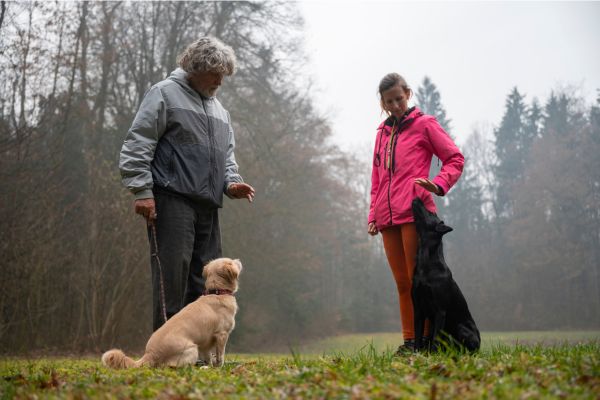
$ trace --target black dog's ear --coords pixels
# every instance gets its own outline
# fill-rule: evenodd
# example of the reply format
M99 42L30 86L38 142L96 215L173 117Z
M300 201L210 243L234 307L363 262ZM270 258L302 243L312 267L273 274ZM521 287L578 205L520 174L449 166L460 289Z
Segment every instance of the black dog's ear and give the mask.
M436 225L435 230L435 231L442 234L443 235L452 231L453 231L453 228L449 226L448 226L442 221L441 221Z

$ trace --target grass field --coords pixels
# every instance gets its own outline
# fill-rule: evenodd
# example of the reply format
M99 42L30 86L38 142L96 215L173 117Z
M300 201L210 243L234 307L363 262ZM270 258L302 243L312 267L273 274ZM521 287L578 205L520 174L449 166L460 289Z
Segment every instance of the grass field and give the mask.
M529 345L540 345L547 346L561 344L574 344L595 341L600 342L600 331L520 331L518 332L482 332L482 349L490 349L498 346ZM299 352L314 354L334 354L338 352L352 353L371 343L378 351L395 350L402 342L401 335L397 333L375 333L367 334L345 335L327 338L304 346L298 346Z
M318 342L286 355L260 355L238 354L228 355L224 368L206 368L190 367L178 369L164 368L120 371L108 370L100 365L99 357L92 359L0 359L0 398L150 398L173 399L234 398L333 398L382 398L426 398L430 399L463 398L469 399L490 398L520 399L557 398L600 399L600 343L597 332L554 333L550 332L522 333L515 334L484 334L484 348L476 355L452 353L431 355L415 354L395 358L390 350L397 345L397 335L380 334L343 336ZM541 338L544 344L534 344ZM518 339L522 344L513 344Z

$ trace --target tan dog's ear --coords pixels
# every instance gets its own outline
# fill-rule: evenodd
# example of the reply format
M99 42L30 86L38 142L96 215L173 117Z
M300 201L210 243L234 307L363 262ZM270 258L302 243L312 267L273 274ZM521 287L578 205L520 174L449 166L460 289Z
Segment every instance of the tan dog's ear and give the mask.
M236 263L239 268L239 269L241 273L242 268L243 269L241 261L238 259L234 259L234 261L233 259L234 263Z
M205 280L207 279L208 267L211 263L214 260L210 260L203 266L202 275Z
M217 272L220 277L221 277L229 282L233 283L238 276L238 269L231 263L226 263L228 264L224 264L222 268Z

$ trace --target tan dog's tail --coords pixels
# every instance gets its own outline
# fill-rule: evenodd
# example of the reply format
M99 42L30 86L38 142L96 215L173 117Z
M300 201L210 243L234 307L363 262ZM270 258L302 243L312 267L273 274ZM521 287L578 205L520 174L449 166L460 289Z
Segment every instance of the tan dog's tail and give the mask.
M102 364L110 368L117 369L124 369L138 367L142 366L147 364L146 356L144 355L140 360L136 361L127 356L124 352L118 349L113 349L104 353L101 358Z

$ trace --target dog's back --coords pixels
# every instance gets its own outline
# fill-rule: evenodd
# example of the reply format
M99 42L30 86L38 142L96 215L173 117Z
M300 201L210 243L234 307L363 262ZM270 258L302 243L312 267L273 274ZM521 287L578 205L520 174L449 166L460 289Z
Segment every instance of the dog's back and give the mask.
M468 308L467 302L458 286L456 282L452 278L451 286L452 288L447 311L446 322L443 330L449 335L451 339L457 340L459 344L471 351L475 351L479 349L480 345L480 333Z
M421 347L425 321L429 318L432 336L432 340L445 341L450 345L458 345L463 346L470 351L477 351L480 346L480 334L468 308L467 303L444 259L442 241L442 236L453 230L446 225L434 214L428 211L421 200L416 197L412 205L419 242L412 291L413 304L415 312L415 330L417 347Z
M145 352L142 358L136 361L124 354L121 350L113 349L103 354L102 362L105 366L118 369L146 366L169 366L176 367L194 364L197 360L201 359L211 365L223 366L225 347L230 334L235 325L235 315L237 311L237 302L234 295L238 288L238 277L242 269L241 261L227 258L221 258L212 261L205 266L203 272L207 294L190 303L168 320L156 331L152 335L147 343Z

